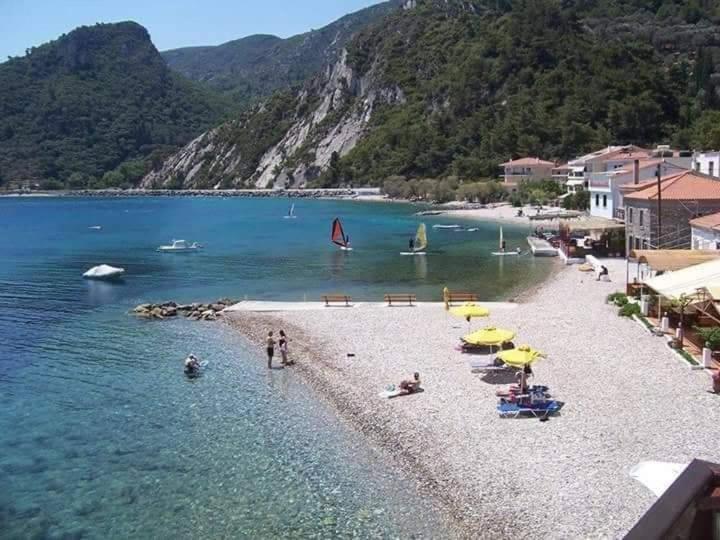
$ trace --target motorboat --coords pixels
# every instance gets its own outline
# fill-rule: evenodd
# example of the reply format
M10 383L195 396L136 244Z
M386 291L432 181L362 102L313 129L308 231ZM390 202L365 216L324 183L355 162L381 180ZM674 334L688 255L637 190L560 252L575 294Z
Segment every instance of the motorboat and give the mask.
M164 245L159 247L156 251L165 252L186 252L199 250L203 247L195 241L191 244L184 240L173 240L171 245Z
M122 276L125 272L124 268L113 267L109 265L103 264L91 268L83 274L83 277L87 279L102 280L110 280L117 279Z

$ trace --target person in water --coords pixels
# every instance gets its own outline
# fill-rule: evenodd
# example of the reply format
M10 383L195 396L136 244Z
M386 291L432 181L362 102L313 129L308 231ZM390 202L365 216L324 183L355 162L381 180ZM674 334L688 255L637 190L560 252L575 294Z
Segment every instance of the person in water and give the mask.
M272 362L274 354L275 341L273 337L273 333L271 330L268 334L266 341L266 350L268 361L268 369L272 369Z
M503 252L504 253L506 249L506 241L504 240L502 240L500 248L501 248L501 252Z
M288 360L288 339L283 329L279 331L280 336L278 342L279 347L282 359L282 366L288 366L294 364L294 362Z
M184 373L187 375L195 375L199 372L200 364L198 360L194 354L190 354L185 360L184 365Z
M413 376L413 380L404 380L399 383L399 388L403 394L411 394L416 392L420 387L421 382L419 373L415 372Z
M414 238L410 238L409 243L409 251L413 251L414 249Z

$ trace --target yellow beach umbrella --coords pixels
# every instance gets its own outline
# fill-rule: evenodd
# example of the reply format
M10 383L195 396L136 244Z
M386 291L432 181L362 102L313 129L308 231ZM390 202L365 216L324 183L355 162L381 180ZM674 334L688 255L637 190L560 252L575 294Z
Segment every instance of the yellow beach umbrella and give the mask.
M474 303L466 303L461 306L454 307L450 309L450 313L455 316L465 319L469 318L484 317L489 316L490 312L487 308L481 306Z
M513 339L516 334L512 331L504 329L492 327L487 327L464 336L462 340L466 343L474 345L489 346L498 346Z
M512 367L521 368L527 365L530 365L539 359L545 357L544 353L532 348L527 345L522 345L516 348L499 352L497 356L506 364Z

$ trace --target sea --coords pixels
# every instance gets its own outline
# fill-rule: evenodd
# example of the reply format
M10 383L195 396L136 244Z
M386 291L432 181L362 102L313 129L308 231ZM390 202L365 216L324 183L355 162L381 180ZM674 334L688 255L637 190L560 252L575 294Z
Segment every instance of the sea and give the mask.
M506 299L542 281L552 270L552 262L528 256L492 257L499 235L498 224L469 222L442 216L415 217L418 207L402 204L315 200L144 197L140 198L0 198L0 538L37 539L122 538L435 538L447 536L447 520L402 476L391 459L352 429L290 369L267 371L262 352L221 322L151 321L137 319L128 312L140 302L209 302L220 298L317 301L322 293L346 293L358 300L380 301L386 292L415 292L420 300L441 300L443 287L476 292L484 300ZM125 268L124 280L111 283L83 280L82 273L98 263ZM421 220L428 226L429 246L425 257L401 257ZM331 221L339 216L355 250L343 253L330 243ZM182 361L191 351L208 363L202 377L189 381L182 373ZM205 248L195 253L159 253L155 248L174 239L200 242ZM508 249L526 248L524 227L504 226ZM433 229L437 224L459 224L459 229ZM294 201L296 219L284 218Z

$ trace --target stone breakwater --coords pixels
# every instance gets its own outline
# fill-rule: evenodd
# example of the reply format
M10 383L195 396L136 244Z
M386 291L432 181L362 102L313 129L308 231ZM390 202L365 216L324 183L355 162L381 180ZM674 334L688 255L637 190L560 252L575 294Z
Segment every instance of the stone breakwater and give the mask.
M218 316L221 316L224 309L236 303L235 301L228 299L221 299L213 303L202 303L180 304L171 301L157 304L147 303L141 304L135 307L131 312L138 317L149 319L163 319L183 316L190 320L197 320L212 321L216 320Z
M15 191L5 193L9 195L44 195L63 197L114 197L118 198L125 197L231 197L254 198L308 198L312 199L329 198L351 198L362 195L353 189L273 189L267 190L263 189L249 190L206 190L198 189L176 190L171 189L153 190L132 189L128 190L82 190L41 192ZM379 195L379 190L363 189L362 194Z

